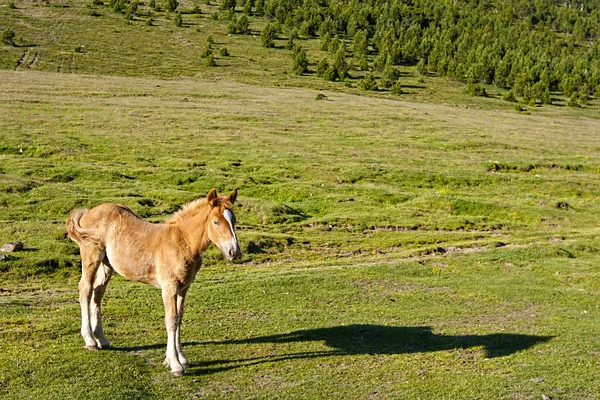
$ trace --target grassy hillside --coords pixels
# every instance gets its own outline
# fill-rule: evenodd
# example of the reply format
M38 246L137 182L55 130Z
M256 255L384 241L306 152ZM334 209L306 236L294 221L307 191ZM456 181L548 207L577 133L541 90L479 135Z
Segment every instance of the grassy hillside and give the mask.
M1 46L0 97L0 241L23 241L26 249L0 262L0 392L2 398L425 398L597 398L599 387L600 290L598 286L600 137L596 100L581 108L562 107L567 99L521 112L497 96L478 98L466 96L461 83L418 73L413 65L401 66L404 94L369 92L309 75L292 75L290 50L263 48L254 35L226 35L228 21L211 18L219 5L198 4L200 15L183 13L184 26L178 29L163 11L154 13L152 26L145 26L147 4L131 23L105 6L95 6L100 16L91 16L85 3L15 3L15 8L0 7L0 26L9 26L22 37L15 47ZM122 202L150 221L162 221L188 201L206 194L214 186L220 193L239 187L238 234L245 255L238 263L226 263L213 248L206 254L205 265L189 295L182 336L192 366L184 378L174 378L161 364L166 344L160 295L156 289L116 278L109 284L104 311L105 331L115 351L85 352L79 332L78 248L65 237L64 222L71 210L108 201ZM210 34L218 66L207 68L201 55ZM323 56L317 39L302 40L311 60ZM250 26L255 35L267 20L253 16ZM183 3L180 8L190 11L196 4ZM217 55L226 46L231 56Z

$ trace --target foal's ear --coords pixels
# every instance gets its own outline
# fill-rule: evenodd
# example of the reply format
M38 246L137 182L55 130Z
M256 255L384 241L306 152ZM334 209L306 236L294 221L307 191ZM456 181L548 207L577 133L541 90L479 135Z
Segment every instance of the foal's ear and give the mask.
M218 199L216 189L213 188L208 194L207 196L207 200L210 206L214 207L217 205Z
M231 193L228 198L231 203L233 204L235 201L237 197L237 189L236 187Z

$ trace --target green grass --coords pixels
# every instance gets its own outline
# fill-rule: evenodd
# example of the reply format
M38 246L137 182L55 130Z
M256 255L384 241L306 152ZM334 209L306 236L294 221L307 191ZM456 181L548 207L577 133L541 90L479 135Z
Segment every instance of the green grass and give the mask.
M160 13L149 28L141 17L130 25L106 6L99 17L90 17L83 2L69 1L64 8L16 2L16 9L0 8L0 17L32 47L0 48L0 154L0 241L23 241L26 249L0 262L0 397L12 399L67 398L486 398L597 398L599 390L600 290L598 286L600 149L596 100L580 110L556 106L535 107L522 114L498 98L466 97L461 84L429 76L421 83L412 66L402 66L407 94L365 93L311 76L298 77L290 73L291 58L285 49L262 49L259 37L225 35L227 22L209 18L218 6L201 4L201 17L183 13L184 28L177 28ZM108 288L104 309L105 331L115 350L86 352L79 333L78 248L65 238L64 223L71 210L110 201L122 202L150 221L161 222L185 203L215 188L221 193L240 188L236 213L243 258L234 264L225 262L214 248L207 252L204 266L188 297L183 333L186 353L192 364L184 378L174 378L162 364L166 342L160 293L156 289L115 277ZM217 59L217 67L206 68L200 55L209 34L232 55ZM311 60L320 60L319 42L304 39ZM264 21L253 16L251 26L255 33ZM35 64L11 63L32 58L38 52Z

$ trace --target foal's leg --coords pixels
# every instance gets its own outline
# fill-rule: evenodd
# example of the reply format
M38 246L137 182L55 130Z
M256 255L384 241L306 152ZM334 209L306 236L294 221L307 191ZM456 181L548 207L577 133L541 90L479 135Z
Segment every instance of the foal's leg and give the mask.
M79 298L81 310L82 323L81 328L81 333L85 342L85 348L97 351L98 347L92 333L93 332L90 319L90 308L92 296L93 285L99 265L104 257L104 250L96 247L81 245L80 250L82 261L82 276L79 285Z
M190 365L188 360L183 354L180 333L181 324L183 316L184 308L184 303L186 294L189 287L180 291L177 296L177 308L178 318L176 334L176 348L179 361L184 368L188 368Z
M110 348L110 342L105 338L102 325L101 306L102 299L106 289L106 287L112 275L112 269L105 263L101 264L96 273L96 277L93 286L93 294L90 307L91 317L91 327L95 338L102 349L106 349Z
M169 365L173 374L177 376L183 375L184 369L179 360L176 343L177 343L178 319L177 304L178 286L177 282L167 282L162 287L162 294L165 311L165 324L167 332L167 349L164 364Z

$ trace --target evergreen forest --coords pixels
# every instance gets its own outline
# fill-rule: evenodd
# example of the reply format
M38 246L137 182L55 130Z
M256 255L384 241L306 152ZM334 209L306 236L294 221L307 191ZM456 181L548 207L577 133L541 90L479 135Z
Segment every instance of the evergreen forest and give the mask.
M335 54L338 46L347 46L351 50L358 69L374 69L382 71L391 65L416 64L422 73L433 73L471 84L493 84L504 89L512 89L515 95L547 103L551 101L550 92L555 91L584 100L600 91L600 73L598 36L600 31L600 2L596 0L584 1L528 0L396 0L392 1L374 0L365 1L327 0L248 0L243 9L266 15L276 25L289 32L291 36L320 36L324 46ZM343 78L347 69L328 75L334 79ZM367 55L374 55L372 63L367 62Z

